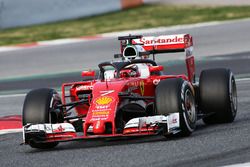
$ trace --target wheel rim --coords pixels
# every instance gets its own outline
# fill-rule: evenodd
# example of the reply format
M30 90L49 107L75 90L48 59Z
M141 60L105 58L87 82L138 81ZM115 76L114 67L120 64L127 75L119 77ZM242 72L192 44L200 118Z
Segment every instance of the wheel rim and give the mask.
M237 110L237 97L236 84L234 79L232 79L231 82L231 97L230 98L231 102L231 106L232 114L235 115Z
M185 106L186 114L188 118L189 122L194 123L196 120L196 116L195 103L194 98L190 90L187 90L185 93L185 99L184 97L185 102Z

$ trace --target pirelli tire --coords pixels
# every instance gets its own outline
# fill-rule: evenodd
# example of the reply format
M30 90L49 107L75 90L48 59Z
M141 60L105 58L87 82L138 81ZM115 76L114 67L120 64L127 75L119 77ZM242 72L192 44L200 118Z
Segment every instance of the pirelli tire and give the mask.
M168 79L160 81L156 88L156 104L157 114L162 115L167 115L171 113L179 113L180 117L180 129L181 131L176 135L181 136L188 136L195 130L197 117L195 101L194 94L194 92L189 82L182 80L184 79L178 78L174 78L172 79Z
M235 79L233 73L228 69L219 68L217 69L211 69L202 71L200 77L200 84L199 82L200 90L200 106L201 110L204 114L209 116L203 118L204 123L208 124L223 123L229 123L234 121L237 111L237 93Z
M23 107L23 113L22 115L23 125L29 124L33 124L54 123L62 123L64 118L63 117L63 113L60 109L56 109L54 108L57 104L61 104L61 100L60 97L56 91L52 89L46 88L42 88L40 89L36 89L31 91L26 95ZM52 148L59 144L57 143L59 142L40 143L36 143L30 140L29 145L34 148L45 149Z

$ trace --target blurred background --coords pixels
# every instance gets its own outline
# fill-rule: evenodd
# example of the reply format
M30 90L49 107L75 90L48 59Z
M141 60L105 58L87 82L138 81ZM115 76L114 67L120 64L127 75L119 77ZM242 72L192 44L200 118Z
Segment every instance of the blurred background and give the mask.
M0 45L8 45L33 42L37 41L84 36L94 35L102 33L117 31L137 29L186 24L220 20L226 20L244 18L250 16L249 8L250 0L222 0L218 1L214 0L103 0L93 0L89 1L75 0L44 0L40 1L28 0L0 0Z
M107 1L99 0L84 1L78 0L45 0L41 1L27 0L0 0L0 28L8 28L38 24L61 21L64 20L74 19L96 15L122 10L126 9L131 8L145 4L160 4L158 3L169 5L189 5L212 6L222 6L235 5L240 6L245 5L249 5L250 1L246 0L236 0L238 1L230 0L172 0L105 0Z

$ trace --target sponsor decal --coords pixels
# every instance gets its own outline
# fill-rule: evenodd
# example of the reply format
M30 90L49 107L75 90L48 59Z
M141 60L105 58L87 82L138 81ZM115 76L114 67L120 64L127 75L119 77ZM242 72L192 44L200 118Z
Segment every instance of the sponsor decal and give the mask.
M57 129L53 129L53 132L57 132L56 133L60 132L64 132L65 130L62 126L61 124Z
M96 108L98 110L104 110L109 108L111 106L107 105L97 105Z
M109 96L103 96L96 98L95 103L98 105L108 105L113 102L113 98Z
M144 82L142 81L140 81L140 87L141 95L144 95Z
M99 121L99 120L103 121L107 120L107 117L94 117L89 120L91 121Z
M140 43L144 44L145 46L147 45L162 44L171 44L178 43L182 43L184 42L184 38L183 37L173 36L175 37L161 36L163 37L153 38L142 38L140 39Z
M109 111L105 110L107 111L103 110L105 111L100 111L92 112L92 115L95 116L99 116L102 115L100 116L105 115L109 115Z
M77 86L76 89L77 91L86 90L92 90L93 88L93 86L91 85L79 85L81 86Z
M138 87L140 83L138 82L140 81L133 81L135 82L130 82L129 81L128 86L130 86L133 87L131 86Z
M173 124L177 123L177 118L173 118L171 123Z
M144 37L140 39L134 39L133 42L139 44L143 44L145 46L162 45L175 44L184 44L184 43L188 45L189 47L192 43L192 38L183 34L179 34L181 35L171 35L155 37L154 36Z
M154 79L153 82L154 85L158 85L160 81L160 79Z
M114 92L114 90L109 90L105 91L100 91L101 95L101 96L105 96L109 94Z
M179 113L171 113L171 114L167 116L168 127L169 131L171 128L179 128L180 125L179 120Z
M75 132L74 126L69 123L59 123L57 124L41 124L29 125L28 127L24 127L24 131L25 133L28 132L38 132L43 131L48 134L57 133L71 132Z

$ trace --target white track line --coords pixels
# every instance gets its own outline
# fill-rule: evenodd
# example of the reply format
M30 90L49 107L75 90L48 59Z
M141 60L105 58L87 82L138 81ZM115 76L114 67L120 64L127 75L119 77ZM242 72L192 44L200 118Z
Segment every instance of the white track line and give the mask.
M0 98L4 98L17 97L23 97L27 95L25 94L8 94L4 95L0 95Z
M239 78L237 79L235 80L237 81L250 81L250 78Z
M67 39L59 39L55 40L43 41L38 42L38 45L44 46L53 45L61 45L66 44L75 43L87 41L89 40L85 39L79 39L69 38Z
M242 163L230 165L224 166L222 167L250 167L250 163L248 162L246 163Z
M8 129L0 130L0 135L12 133L16 133L21 132L24 130L21 128L17 128L19 129Z

